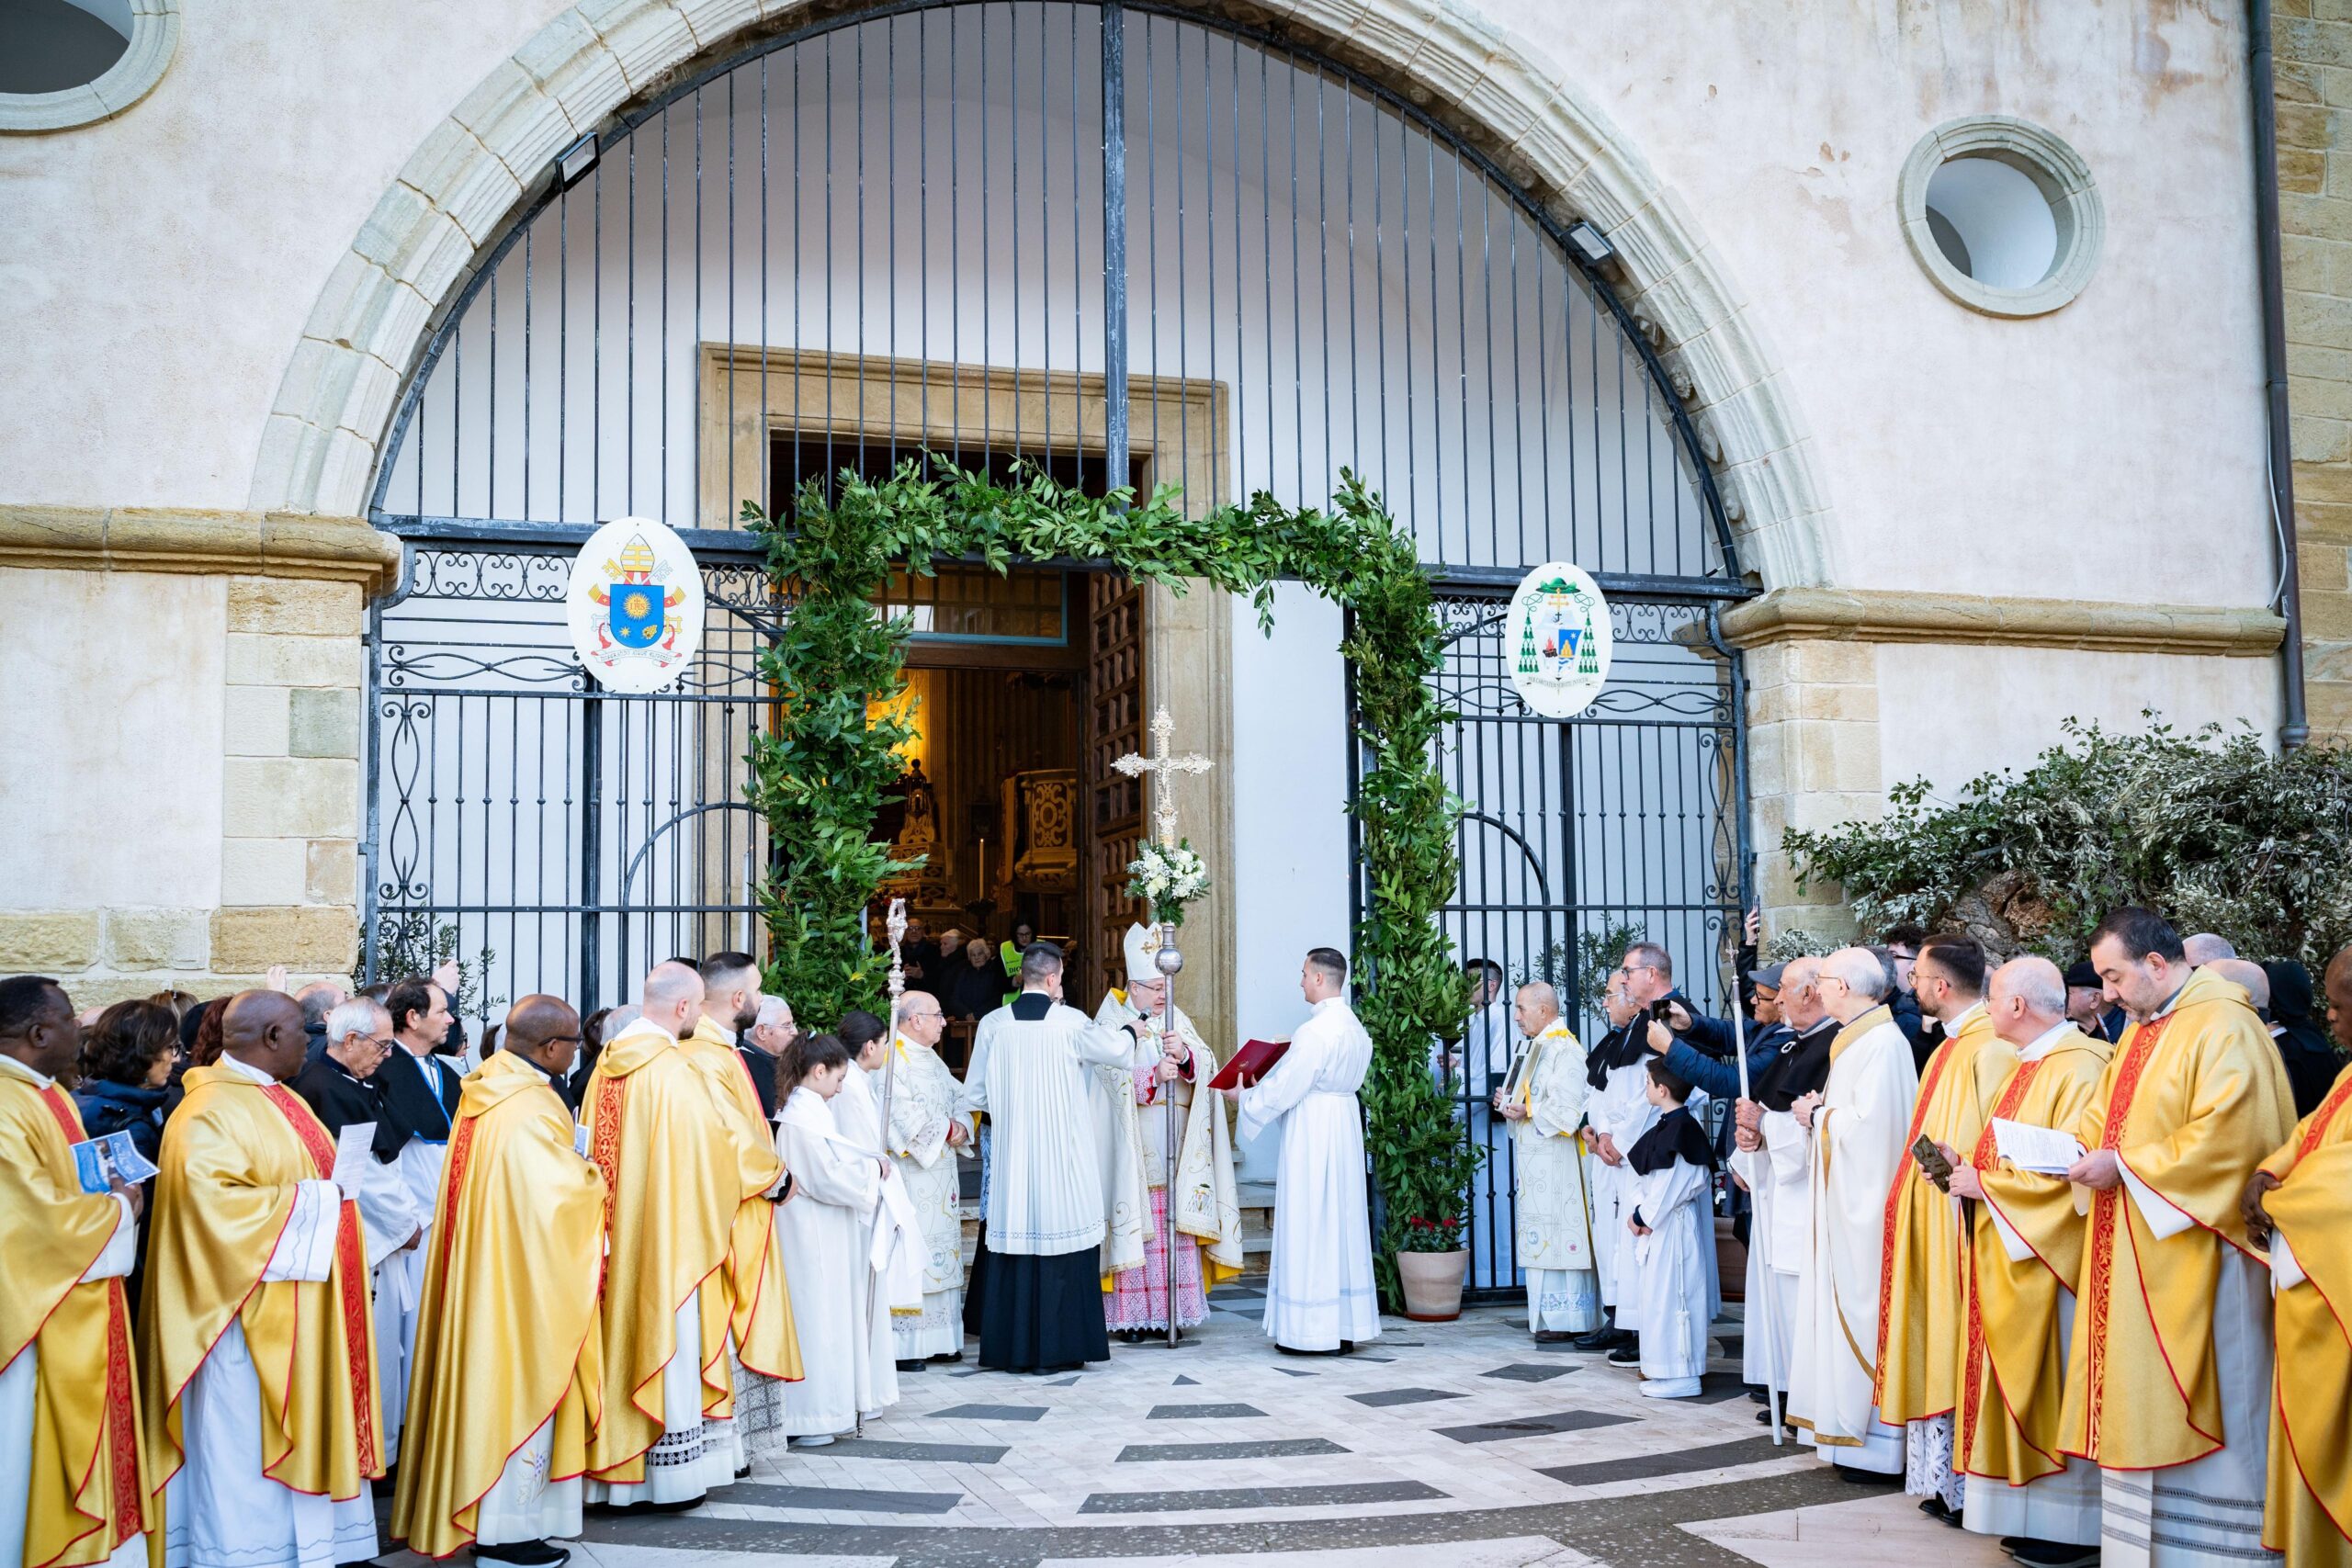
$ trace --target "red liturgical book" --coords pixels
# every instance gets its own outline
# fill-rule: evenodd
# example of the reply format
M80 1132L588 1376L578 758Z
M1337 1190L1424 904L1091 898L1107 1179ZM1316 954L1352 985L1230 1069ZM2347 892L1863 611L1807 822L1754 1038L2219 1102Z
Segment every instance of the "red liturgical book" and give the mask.
M1218 1090L1247 1086L1261 1079L1289 1049L1289 1041L1271 1042L1254 1039L1246 1043L1218 1072L1209 1084L1210 1089Z

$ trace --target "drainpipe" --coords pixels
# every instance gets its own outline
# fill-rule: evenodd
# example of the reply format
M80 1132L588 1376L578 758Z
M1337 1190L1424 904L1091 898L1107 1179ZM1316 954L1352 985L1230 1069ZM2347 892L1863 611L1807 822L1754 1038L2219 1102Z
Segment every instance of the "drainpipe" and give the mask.
M2255 135L2256 226L2263 322L2270 502L2278 563L2277 607L2287 621L2281 656L2284 722L2278 735L2282 750L2295 750L2308 743L2292 484L2290 407L2284 318L2270 0L2249 0L2249 76Z

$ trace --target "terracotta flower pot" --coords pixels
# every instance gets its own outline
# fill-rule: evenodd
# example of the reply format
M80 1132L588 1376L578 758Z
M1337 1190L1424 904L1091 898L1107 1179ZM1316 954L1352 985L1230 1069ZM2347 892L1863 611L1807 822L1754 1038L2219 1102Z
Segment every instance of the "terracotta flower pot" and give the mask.
M1405 1307L1404 1316L1418 1322L1447 1322L1459 1317L1468 1259L1467 1248L1443 1252L1399 1251L1395 1256Z

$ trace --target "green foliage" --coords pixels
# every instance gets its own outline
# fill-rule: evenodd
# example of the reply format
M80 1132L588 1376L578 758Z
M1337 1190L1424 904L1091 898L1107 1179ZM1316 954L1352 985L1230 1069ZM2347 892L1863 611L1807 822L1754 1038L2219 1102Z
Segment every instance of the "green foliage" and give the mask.
M1385 1216L1383 1283L1395 1292L1385 1253L1435 1229L1459 1235L1468 1183L1484 1152L1467 1147L1425 1065L1429 1040L1460 1035L1469 1002L1451 947L1433 918L1453 892L1459 801L1446 790L1436 756L1444 714L1430 689L1443 647L1413 541L1351 473L1330 511L1291 509L1261 491L1246 505L1187 517L1170 486L1141 501L1126 489L1091 499L1030 468L1004 485L934 457L928 471L911 459L878 483L845 472L831 503L814 486L803 491L789 530L747 502L744 521L767 536L772 573L798 596L787 626L763 662L780 696L775 721L752 751L751 796L768 820L773 868L762 898L772 940L769 981L804 1017L822 1020L876 1000L883 974L866 929L867 905L894 865L872 825L898 773L904 726L868 720L873 707L899 692L910 624L874 610L893 564L928 574L938 558L975 559L1001 573L1017 559L1095 558L1181 593L1191 578L1250 598L1262 628L1271 628L1274 581L1299 579L1351 612L1351 629L1341 651L1356 666L1356 735L1370 755L1357 799L1369 895L1355 946L1362 1017L1376 1048L1363 1096Z
M1866 931L1899 919L1969 928L2004 952L2036 951L2063 964L2083 955L2089 933L2112 908L2139 903L2165 912L2180 931L2215 931L2250 955L2300 959L2316 970L2352 933L2352 752L2318 747L2277 756L2248 733L2225 736L2217 725L2185 735L2161 724L2130 737L2068 721L2065 738L2022 773L1984 774L1970 782L1950 806L1932 804L1923 780L1891 790L1886 817L1820 832L1789 831L1783 841L1804 882L1840 884Z

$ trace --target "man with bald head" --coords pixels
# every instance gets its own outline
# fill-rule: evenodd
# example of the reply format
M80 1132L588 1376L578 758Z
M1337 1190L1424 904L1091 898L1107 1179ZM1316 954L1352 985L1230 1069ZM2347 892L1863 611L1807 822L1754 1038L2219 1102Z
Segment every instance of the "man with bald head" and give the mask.
M704 1013L705 984L695 965L673 961L655 966L644 982L639 1016L606 1043L589 1079L585 1100L589 1150L607 1183L605 1291L599 1316L603 1418L589 1445L587 1502L617 1506L687 1507L733 1480L741 1465L726 1342L732 1331L731 1314L703 1289L729 1264L741 1213L777 1182L773 1152L752 1171L708 1077L680 1045ZM797 1380L802 1372L780 1269L770 1275L784 1328L772 1343L738 1344L744 1365L767 1375Z
M111 1192L87 1193L80 1185L73 1147L87 1135L74 1100L57 1080L74 1070L82 1033L64 991L51 978L0 979L0 1257L7 1260L0 1274L0 1564L106 1563L111 1568L143 1568L153 1507L139 1465L139 1416L124 1280L133 1267L141 1190L117 1181Z
M220 1057L185 1074L186 1098L164 1127L142 1306L141 1349L148 1464L164 1500L164 1568L233 1562L243 1568L317 1568L374 1557L378 1548L370 1481L383 1473L382 1421L363 1237L355 1197L334 1184L335 1140L286 1081L302 1069L308 1043L300 1005L277 990L247 990L226 1004Z
M1557 993L1550 984L1537 979L1518 987L1511 1016L1525 1043L1492 1098L1493 1109L1510 1129L1515 1148L1517 1262L1525 1271L1530 1328L1537 1343L1563 1343L1599 1327L1601 1320L1593 1230L1577 1133L1584 1122L1589 1089L1586 1052L1561 1017Z
M1809 1255L1801 1280L1792 1331L1789 1414L1844 1476L1863 1481L1902 1474L1905 1462L1904 1431L1881 1421L1872 1393L1878 1331L1887 1196L1905 1162L1905 1139L1918 1089L1912 1049L1885 1002L1892 982L1886 967L1867 949L1849 946L1826 957L1818 985L1825 1009L1838 1021L1824 1088L1792 1101L1792 1116L1808 1134Z
M1985 1005L1993 1031L2015 1058L1990 1098L1984 1128L1971 1146L1939 1145L1953 1170L1950 1191L1968 1202L1962 1210L1965 1322L1952 1463L1967 1476L1963 1522L1968 1530L2006 1539L2018 1561L2033 1568L2053 1568L2096 1561L2101 1521L2098 1467L2064 1457L2057 1437L2085 1234L2064 1176L2019 1169L2001 1156L1995 1120L2071 1132L2098 1088L2113 1049L2102 1036L2086 1034L2068 1020L2065 977L2048 959L2025 955L2004 964L1992 976Z
M2192 967L2205 967L2219 962L2237 959L2235 946L2226 938L2214 932L2199 932L2183 939L2183 953L2186 963Z
M557 1568L570 1554L548 1540L581 1531L585 1451L600 1376L601 1343L593 1333L602 1277L605 1183L598 1167L581 1156L574 1120L557 1090L582 1043L577 1011L558 998L537 994L517 1001L508 1014L503 1047L465 1079L433 1227L437 1240L420 1304L408 1451L396 1493L391 1530L415 1551L439 1559L469 1545L478 1563Z

